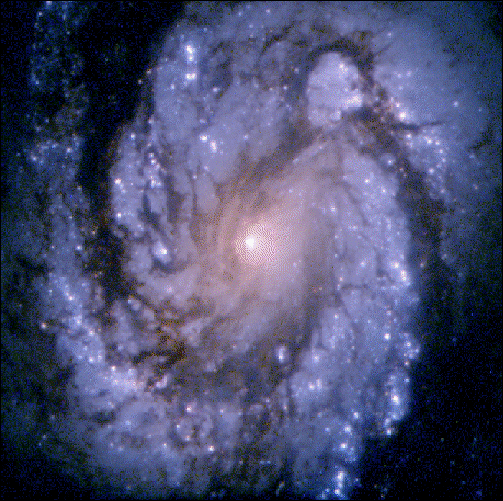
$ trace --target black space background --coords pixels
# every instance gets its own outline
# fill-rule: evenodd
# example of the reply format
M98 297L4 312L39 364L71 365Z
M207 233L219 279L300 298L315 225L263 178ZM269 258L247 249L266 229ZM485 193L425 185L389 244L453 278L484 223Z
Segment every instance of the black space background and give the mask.
M414 372L414 390L410 415L401 425L399 433L389 441L368 443L362 474L362 487L353 492L356 499L406 498L411 499L428 496L462 499L495 498L501 489L501 406L502 400L501 285L501 191L489 210L470 258L471 266L465 291L446 290L443 301L426 305L426 310L435 314L424 315L422 329L425 334L423 354ZM121 36L129 48L121 71L107 70L107 88L114 88L120 106L111 106L98 74L103 68L85 72L84 78L91 94L91 106L87 119L88 124L103 131L99 138L95 137L85 153L85 162L92 162L106 147L118 124L132 116L137 97L131 90L148 62L148 49L179 11L166 12L165 4L112 2L102 3L98 13L92 16L89 27L94 35L82 48L84 54L99 53L109 47L111 37ZM38 5L30 2L3 2L1 6L2 22L2 55L1 90L2 198L9 194L9 164L13 155L26 140L24 118L27 108L28 49L33 41L33 19ZM5 439L2 424L2 498L50 497L54 499L62 498L95 497L94 493L75 483L40 455L15 451ZM486 6L494 20L494 30L501 36L501 6L489 2ZM464 334L456 333L457 341L453 344L455 315L461 315L467 327ZM453 296L462 297L462 306L453 307ZM127 20L127 34L119 29ZM113 498L114 492L101 492Z

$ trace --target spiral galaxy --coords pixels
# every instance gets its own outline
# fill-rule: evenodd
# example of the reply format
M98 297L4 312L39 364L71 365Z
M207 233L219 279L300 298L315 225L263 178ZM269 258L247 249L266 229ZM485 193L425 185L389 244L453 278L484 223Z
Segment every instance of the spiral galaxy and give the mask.
M461 258L459 220L472 210L469 193L458 188L488 154L484 140L492 126L491 103L469 82L473 75L445 50L447 35L425 16L401 13L386 5L244 3L235 6L191 4L157 47L138 85L141 89L134 115L114 130L98 163L85 161L96 128L86 124L93 87L78 80L88 67L67 37L80 31L86 11L69 23L62 6L49 2L40 9L31 67L33 98L61 92L62 101L54 114L39 104L33 114L34 138L26 152L26 166L17 172L11 212L21 207L24 215L7 231L9 272L1 293L12 298L6 308L11 332L23 331L37 348L14 357L25 368L39 366L46 404L28 404L18 413L37 423L38 448L49 457L58 457L69 473L91 479L96 492L147 497L287 496L345 499L361 486L361 463L368 443L394 437L412 405L412 371L421 354L423 304L437 293L437 284ZM119 61L126 49L118 42L103 61ZM16 390L10 391L9 409L18 414ZM18 348L15 335L6 342L13 354Z

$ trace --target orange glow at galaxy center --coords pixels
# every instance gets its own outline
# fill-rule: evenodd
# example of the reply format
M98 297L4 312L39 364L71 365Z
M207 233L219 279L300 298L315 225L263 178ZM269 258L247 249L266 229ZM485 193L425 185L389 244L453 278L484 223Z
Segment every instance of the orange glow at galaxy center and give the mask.
M264 277L274 278L275 282L284 274L292 276L301 269L301 257L303 226L299 211L293 210L285 210L284 206L262 215L258 220L242 224L237 233L234 245L242 265L252 271L265 273Z
M239 235L236 244L238 255L243 262L252 266L258 266L271 264L276 259L277 247L272 229L260 223L256 223L249 226Z

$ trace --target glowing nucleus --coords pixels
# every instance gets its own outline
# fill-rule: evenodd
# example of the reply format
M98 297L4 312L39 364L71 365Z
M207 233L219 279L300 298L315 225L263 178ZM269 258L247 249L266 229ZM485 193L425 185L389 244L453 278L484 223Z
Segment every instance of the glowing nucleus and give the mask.
M253 266L266 265L270 264L275 260L275 256L277 252L277 247L272 229L268 228L261 224L254 224L244 228L243 232L238 237L236 243L236 249L241 260L245 263Z
M256 237L252 235L248 237L247 237L245 241L246 246L248 250L252 251L257 248L258 242Z

